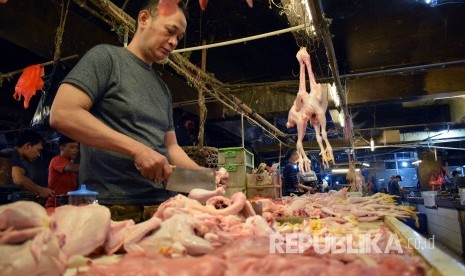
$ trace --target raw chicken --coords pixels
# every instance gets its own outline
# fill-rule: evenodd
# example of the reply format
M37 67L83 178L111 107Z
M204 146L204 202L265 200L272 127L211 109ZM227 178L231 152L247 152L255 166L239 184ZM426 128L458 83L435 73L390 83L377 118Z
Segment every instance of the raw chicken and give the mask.
M135 222L131 219L132 220L116 221L111 221L110 224L110 230L108 231L106 240L105 245L105 250L106 254L110 255L118 251L123 246L124 242L124 237L128 228L135 225Z
M62 250L68 259L76 255L81 255L85 256L104 244L107 237L107 234L110 229L110 212L108 208L97 204L90 204L92 205L80 206L75 206L67 205L56 208L52 221L52 229L55 234L65 234L65 243Z
M188 198L196 200L203 204L204 204L208 201L207 200L215 196L225 195L225 189L222 187L218 187L216 190L212 191L201 189L195 189L191 190L188 196Z
M137 243L143 239L147 235L157 229L158 229L162 222L159 218L153 216L152 218L146 221L129 227L126 232L124 236L124 247L127 252L133 251L138 249Z
M29 240L22 244L18 245L0 245L0 275L62 275L65 270L65 263L64 256L61 255L59 242L56 236L54 236L48 228L42 228L37 235L35 235L34 239Z
M187 254L192 255L202 255L207 253L212 250L212 246L208 241L196 235L196 232L205 232L201 228L203 227L199 220L188 214L178 214L168 219L161 224L160 229L151 235L145 238L139 243L131 247L129 251L135 251L156 252L167 256L178 255L183 256Z
M0 231L4 230L11 227L14 229L18 230L27 228L44 226L49 227L50 219L45 210L42 206L34 202L30 201L17 201L17 202L1 206L0 207Z
M92 265L88 271L83 275L102 276L131 275L146 276L164 276L168 275L185 276L221 276L225 274L226 268L226 262L218 257L209 255L196 258L191 257L170 259L151 253L145 252L132 252L124 256L122 261L116 264L104 264Z
M321 150L322 162L325 168L329 168L329 161L334 161L332 148L327 138L326 125L326 119L325 115L328 104L327 93L322 90L322 85L316 82L311 66L310 56L303 46L298 52L296 56L300 65L299 90L295 101L289 112L287 126L289 128L297 126L298 137L296 147L299 154L299 171L310 171L310 162L304 151L302 143L308 122L314 127L317 141ZM310 83L310 93L306 93L305 68L307 69ZM322 144L324 139L327 148Z
M41 227L33 227L35 228L30 228L19 230L17 230L9 229L5 231L0 233L0 244L18 244L33 238L38 234L42 232L44 229L48 229L49 228Z
M212 215L220 215L224 216L231 215L236 215L240 213L247 215L255 215L255 213L249 209L251 207L246 205L246 196L241 192L233 194L230 200L221 196L217 196L209 199L206 206L203 205L196 200L190 199L181 195L171 198L160 205L155 215L163 220L165 220L177 214L190 214L192 215L205 213ZM218 200L223 203L218 204Z

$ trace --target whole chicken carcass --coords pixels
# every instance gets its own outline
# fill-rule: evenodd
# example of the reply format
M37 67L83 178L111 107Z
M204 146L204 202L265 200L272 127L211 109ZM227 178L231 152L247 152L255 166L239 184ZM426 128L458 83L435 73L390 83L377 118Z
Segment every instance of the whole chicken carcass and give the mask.
M19 230L28 228L45 226L49 227L50 219L45 210L42 206L37 203L30 201L18 201L13 203L1 206L0 207L0 231L4 230L11 227L16 230Z
M315 131L317 141L321 151L322 161L325 168L328 168L330 160L334 163L332 148L328 140L326 129L326 119L325 115L328 104L327 95L326 91L322 91L322 85L317 83L312 70L310 56L303 46L298 52L296 56L300 65L300 73L299 90L295 101L289 112L287 126L288 128L297 126L298 137L296 146L299 157L299 171L310 171L310 162L303 149L302 142L308 123L312 125ZM310 82L310 93L306 93L305 69L307 69ZM323 143L323 139L326 145L326 149Z
M301 48L297 53L296 57L300 64L299 89L295 100L289 112L288 117L288 121L285 127L289 128L297 126L298 137L296 146L299 157L298 161L299 171L310 171L310 161L306 155L302 143L306 130L309 118L306 114L306 109L312 108L311 107L308 102L309 100L309 94L306 90L305 65L304 59L310 58L305 48Z
M313 73L311 65L310 57L308 54L308 58L304 59L305 64L309 75L310 86L311 90L309 96L310 98L308 102L308 105L305 111L306 115L309 119L310 123L314 128L317 141L319 145L321 151L322 161L325 168L329 168L329 162L332 161L334 165L334 159L333 155L332 148L327 137L326 126L326 118L325 114L328 106L327 92L322 90L322 85L316 82L315 77ZM326 149L323 144L323 139L326 145Z
M85 206L74 206L68 205L57 207L52 219L52 230L57 234L65 234L65 243L62 250L70 260L74 255L80 255L84 256L89 254L106 242L107 234L110 230L110 212L108 208L97 204L93 204Z

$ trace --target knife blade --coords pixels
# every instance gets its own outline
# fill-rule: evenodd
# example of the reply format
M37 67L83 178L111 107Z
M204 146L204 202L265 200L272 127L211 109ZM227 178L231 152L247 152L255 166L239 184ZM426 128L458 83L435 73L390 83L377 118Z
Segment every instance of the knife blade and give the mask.
M213 169L190 169L172 166L172 173L167 182L165 189L167 190L184 193L188 194L192 189L196 188L208 190L215 190L216 188L215 178L216 174Z

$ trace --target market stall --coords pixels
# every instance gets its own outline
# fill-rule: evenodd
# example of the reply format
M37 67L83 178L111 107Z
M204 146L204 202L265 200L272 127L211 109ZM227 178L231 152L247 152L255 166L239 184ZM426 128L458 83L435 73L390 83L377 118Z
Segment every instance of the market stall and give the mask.
M457 0L379 2L368 0L330 1L269 0L151 1L147 3L127 0L23 1L0 1L0 26L0 52L5 53L0 62L0 275L414 275L465 275L463 259L456 260L435 246L436 240L458 255L465 256L465 206L460 194L465 156L462 143L465 139L465 59L465 1ZM65 140L74 144L73 154L66 155ZM52 160L57 157L62 161L56 167Z
M121 275L132 272L143 275L157 275L187 273L191 275L264 275L286 275L290 273L313 273L325 271L331 275L348 271L355 274L396 275L400 273L407 275L459 275L465 271L465 267L434 247L434 240L429 240L416 233L397 219L416 215L415 211L407 206L395 206L390 195L378 194L369 197L351 197L345 189L334 193L306 195L282 199L256 198L253 202L262 204L261 215L257 215L243 193L236 193L230 199L220 196L215 196L207 200L205 206L194 199L179 195L162 204L152 218L136 225L132 220L117 222L111 221L108 209L97 204L82 206L61 206L50 215L36 203L20 202L0 207L2 255L9 257L0 260L0 266L6 275L30 273L39 270L48 275L98 275L110 273Z

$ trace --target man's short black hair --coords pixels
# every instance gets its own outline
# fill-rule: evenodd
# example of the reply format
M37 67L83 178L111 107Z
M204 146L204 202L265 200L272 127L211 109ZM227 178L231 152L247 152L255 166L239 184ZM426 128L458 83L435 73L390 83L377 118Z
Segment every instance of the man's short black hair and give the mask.
M21 132L18 137L17 137L15 146L17 147L21 147L28 143L32 144L30 145L35 145L39 143L43 143L44 140L42 136L35 131L30 130L26 130L22 132Z
M293 148L288 151L287 152L285 157L285 161L286 160L290 159L293 155L297 153L297 150L294 148Z
M457 171L453 171L452 174L453 178L454 177L459 174L461 174Z
M63 135L59 138L58 143L60 146L65 145L69 143L73 143L77 142L75 141L70 138L66 136Z

